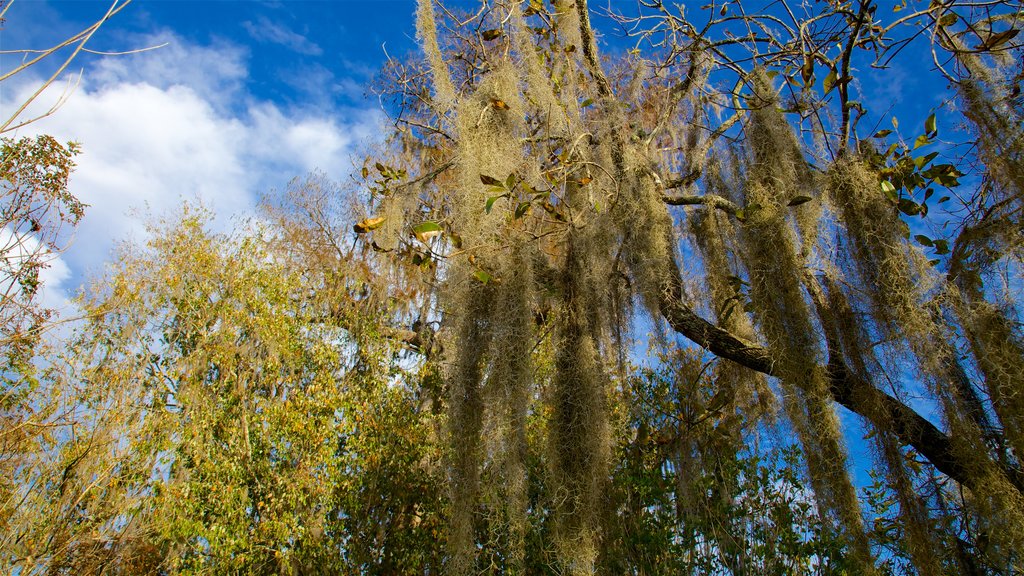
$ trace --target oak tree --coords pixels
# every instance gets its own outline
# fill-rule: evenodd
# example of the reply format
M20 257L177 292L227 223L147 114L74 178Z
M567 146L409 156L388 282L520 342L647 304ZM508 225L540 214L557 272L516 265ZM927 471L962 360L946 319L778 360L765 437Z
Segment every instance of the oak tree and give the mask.
M613 396L626 385L636 336L653 326L670 366L679 352L697 353L703 366L679 391L676 426L657 465L688 474L708 474L715 454L742 452L745 441L778 411L800 443L816 506L841 538L852 572L871 573L886 563L877 553L886 539L865 519L851 475L840 409L856 414L872 439L878 480L894 500L902 550L920 573L1021 570L1024 533L1022 337L1016 305L1020 288L1022 160L1020 6L1013 2L904 2L892 7L867 0L815 2L712 2L702 7L641 0L630 13L599 13L584 0L493 1L468 14L432 0L418 2L417 29L423 60L390 63L380 86L396 114L392 148L363 169L372 204L354 231L434 291L426 302L439 325L448 406L450 523L448 569L455 574L486 568L489 546L496 546L509 573L524 570L528 512L539 504L553 511L551 546L560 572L585 574L607 569L609 534L626 512L609 499ZM877 74L907 65L940 97L930 114L908 127L869 92ZM534 397L543 399L547 500L529 499L524 445ZM677 507L697 506L709 496L680 489L672 497ZM500 502L490 522L480 523L480 502ZM551 367L539 363L537 348L547 348Z

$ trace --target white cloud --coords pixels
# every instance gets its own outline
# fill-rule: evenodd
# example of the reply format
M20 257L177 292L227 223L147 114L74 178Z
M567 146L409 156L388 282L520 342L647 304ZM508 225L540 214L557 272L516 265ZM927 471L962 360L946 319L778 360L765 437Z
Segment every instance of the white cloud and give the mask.
M195 46L166 33L150 39L173 42L166 48L126 58L107 58L85 71L81 84L57 114L19 130L18 137L47 132L61 140L80 141L83 150L71 182L71 191L89 206L70 249L57 260L45 277L53 284L47 288L71 291L84 275L101 273L115 243L123 239L145 240L145 227L135 213L161 215L173 212L184 200L198 200L218 214L220 226L226 224L231 216L251 210L262 193L285 188L288 181L318 167L334 178L343 178L351 169L350 154L379 132L380 115L371 110L336 113L287 109L276 103L256 99L245 90L247 51L229 45ZM28 78L20 78L17 86L6 85L0 109L20 101L34 88ZM60 95L57 87L40 97L39 107L47 106ZM46 296L56 302L64 296Z
M125 37L122 42L126 49L146 50L140 53L99 59L87 72L87 79L92 86L109 86L124 83L146 84L161 89L167 89L173 86L186 86L202 94L204 99L219 106L229 102L243 92L248 70L249 50L243 46L216 39L208 45L197 45L186 42L168 30L147 34L134 34Z
M282 24L271 20L265 16L261 16L255 22L245 21L243 26L252 38L260 42L268 42L281 45L300 54L318 56L323 53L321 48L304 36L293 31Z

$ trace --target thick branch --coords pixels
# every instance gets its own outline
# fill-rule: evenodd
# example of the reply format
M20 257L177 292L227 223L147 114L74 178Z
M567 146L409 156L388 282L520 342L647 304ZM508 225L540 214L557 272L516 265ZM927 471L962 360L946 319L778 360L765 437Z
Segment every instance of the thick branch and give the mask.
M830 391L834 400L848 409L864 417L881 428L890 429L903 444L911 446L943 473L968 488L974 487L976 479L970 472L970 467L956 455L951 439L925 418L900 401L851 373L840 358L833 355L827 368ZM699 316L684 303L677 265L673 262L670 273L671 285L662 295L660 305L662 315L674 330L715 355L771 376L777 376L770 354L765 348L745 341ZM1020 472L1003 467L1002 471L1018 489L1024 492L1024 478Z
M711 208L716 208L729 214L735 216L741 208L733 202L720 196L709 194L703 195L679 195L677 196L665 195L661 198L666 204L678 206L683 205L704 205Z

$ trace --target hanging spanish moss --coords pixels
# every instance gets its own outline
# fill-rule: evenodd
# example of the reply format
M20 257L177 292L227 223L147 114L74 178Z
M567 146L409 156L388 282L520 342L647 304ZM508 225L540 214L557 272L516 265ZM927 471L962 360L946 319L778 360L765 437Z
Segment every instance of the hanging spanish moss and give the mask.
M958 352L951 347L948 331L936 321L936 312L921 304L927 283L921 256L903 240L894 210L871 193L880 189L877 178L861 163L838 161L829 171L829 189L850 239L850 251L862 280L884 288L871 291L871 309L878 327L895 339L904 338L943 409L944 418L952 431L958 454L976 470L980 480L973 488L975 505L986 514L1015 527L1020 521L1019 492L996 471L985 439L991 429L987 413L958 358ZM1003 534L1020 534L1012 531Z
M914 566L920 574L942 574L940 558L942 548L936 540L936 535L929 519L927 504L918 493L913 483L912 472L908 469L906 457L900 449L890 432L882 430L876 430L876 450L880 454L886 473L886 480L896 496L899 504L899 516L901 520L908 553Z
M525 247L513 247L503 268L492 313L493 323L489 354L490 360L485 390L487 411L484 440L493 461L494 473L488 496L493 513L489 523L492 541L504 556L506 568L511 575L524 573L525 539L527 518L526 421L531 388L533 381L531 354L534 343L533 324L533 281L529 258L524 255Z
M573 106L565 106L556 94L552 79L560 74L560 69L564 69L564 61L558 63L558 69L553 65L550 70L545 70L537 56L544 54L538 51L533 31L525 22L518 2L513 2L509 12L511 33L525 73L523 74L526 85L526 93L534 106L538 109L552 136L565 137L567 133L580 133L578 110Z
M433 0L418 0L416 19L417 36L424 49L432 73L433 85L435 92L434 98L439 112L443 113L450 109L456 100L456 91L452 82L448 67L444 60L437 38L437 27L433 7Z
M733 245L736 241L736 232L731 222L715 210L709 209L694 213L690 218L690 225L703 261L710 302L718 324L735 335L750 341L756 341L756 336L753 324L747 311L745 298L738 280L740 276L730 265L726 242ZM722 362L716 368L716 379L722 393L732 398L738 410L754 422L765 417L771 418L776 411L775 398L764 375L730 362Z
M1012 99L1005 88L1007 84L998 61L995 66L988 65L980 56L962 46L958 40L953 41L958 48L957 55L959 63L965 68L968 76L957 83L964 115L970 122L977 133L978 153L985 166L986 174L993 184L993 191L1001 199L1012 198L1019 204L1024 192L1024 120L1019 111L1011 105Z
M939 554L942 549L930 521L927 504L915 489L913 475L907 464L907 460L892 434L892 423L887 413L879 410L879 415L872 426L876 454L882 465L887 483L897 500L909 556L915 568L922 574L941 574ZM830 353L842 355L847 370L852 371L859 378L874 385L872 374L877 372L878 362L872 349L863 345L868 339L863 324L857 321L853 310L837 279L835 270L830 270L822 278L825 290L820 296L823 300L819 308L826 333L831 340Z
M619 185L623 187L617 194L613 217L622 231L623 236L622 251L624 261L636 284L635 289L651 317L657 317L659 304L664 291L668 289L669 279L666 275L671 268L669 262L673 253L673 226L672 221L661 200L660 182L644 159L634 149L628 149L627 163L633 164L627 168L626 178Z
M558 29L563 41L566 46L575 46L577 50L582 47L581 32L581 24L579 18L579 13L577 7L577 0L554 0L555 15Z
M921 285L927 280L921 255L911 251L902 234L903 225L894 206L883 196L880 178L862 162L851 158L843 158L833 163L826 175L828 193L837 209L848 238L847 248L862 282L881 288L871 291L871 312L880 330L891 339L903 337L919 342L926 338L931 329L931 320L920 304Z
M476 543L475 512L479 489L480 469L483 457L481 441L483 402L480 386L483 369L483 353L485 348L479 344L491 338L489 319L493 290L488 286L465 280L452 301L458 301L458 306L453 305L449 312L458 324L450 349L455 350L448 376L449 398L448 429L451 445L449 473L449 487L451 506L448 535L449 564L447 569L454 574L471 574L475 563Z
M1024 375L1020 372L1024 363L1024 343L1007 315L989 302L976 301L969 304L965 303L960 306L961 318L971 350L985 381L985 385L995 412L1002 424L1004 433L1016 454L1024 454Z
M749 273L751 297L762 332L773 355L783 388L783 406L803 445L812 484L823 517L835 512L855 559L866 574L873 565L856 494L846 469L846 455L821 362L812 319L802 292L803 264L797 249L796 233L787 218L787 204L795 196L806 168L791 128L777 108L774 91L766 77L756 77L754 83L755 97L761 107L752 111L745 131L750 155L745 184L745 222L741 230L742 255Z
M530 373L529 276L521 267L526 261L514 247L491 244L500 240L503 220L499 210L489 214L485 208L490 194L485 179L504 179L520 170L522 151L517 139L522 132L522 106L513 66L503 61L484 78L473 94L457 104L455 122L459 135L457 188L453 191L452 223L467 245L488 249L453 259L441 298L457 328L450 345L449 406L449 431L451 443L451 521L449 531L450 573L472 574L476 560L478 526L484 522L476 514L484 489L492 506L503 493L503 503L492 516L493 532L501 533L510 558L522 558L524 491L522 448L526 390ZM497 466L512 474L506 487L481 486L481 471L490 457ZM486 422L488 438L481 438Z
M596 325L593 310L600 300L589 269L588 247L583 236L569 237L565 266L560 285L562 292L553 387L553 414L551 420L551 455L554 490L553 498L556 506L556 544L559 558L567 574L594 574L600 540L600 502L606 480L610 446L609 429L605 404L608 380L603 370L599 352L601 326Z

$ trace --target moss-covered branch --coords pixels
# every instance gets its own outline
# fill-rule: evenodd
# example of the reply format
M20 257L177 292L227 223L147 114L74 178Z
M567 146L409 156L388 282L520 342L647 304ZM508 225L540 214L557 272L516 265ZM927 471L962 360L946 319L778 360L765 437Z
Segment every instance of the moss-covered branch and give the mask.
M902 444L912 447L941 472L968 488L974 487L976 478L970 472L971 468L956 453L951 438L910 407L852 374L840 357L832 355L827 369L829 389L834 400L846 408L876 424L887 423ZM660 309L664 318L674 330L713 354L770 376L778 375L768 350L762 347L744 340L702 318L684 302L680 281L675 280L663 294ZM1002 466L1001 470L1019 491L1024 492L1024 474L1019 469ZM674 270L670 278L679 278L678 270Z

